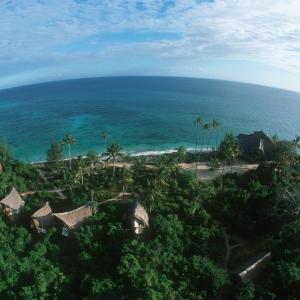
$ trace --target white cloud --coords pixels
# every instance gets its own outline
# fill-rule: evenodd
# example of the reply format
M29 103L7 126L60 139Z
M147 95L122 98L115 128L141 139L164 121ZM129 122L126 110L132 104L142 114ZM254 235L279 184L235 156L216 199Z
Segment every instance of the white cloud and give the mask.
M36 0L1 0L0 5L0 76L7 72L13 75L19 71L26 72L33 68L44 68L48 65L52 67L56 64L60 65L74 61L91 62L100 58L124 56L129 53L135 53L146 58L149 56L167 59L189 60L210 57L261 62L300 74L300 0L218 0L214 1L178 0L171 1L149 0L50 0L46 1ZM66 54L58 52L58 46L84 41L85 39L109 32L167 32L179 34L178 39L171 39L163 38L159 40L135 41L110 45L95 47L72 51Z

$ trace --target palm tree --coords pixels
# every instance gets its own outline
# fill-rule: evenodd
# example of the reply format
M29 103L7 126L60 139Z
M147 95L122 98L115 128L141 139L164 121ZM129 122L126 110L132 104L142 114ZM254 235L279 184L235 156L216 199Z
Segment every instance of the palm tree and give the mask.
M128 187L129 186L133 183L133 175L132 170L125 167L124 166L121 170L120 177L120 181L122 185L122 193L124 194Z
M205 123L204 125L203 123L203 128L205 131L206 129L208 133L207 135L207 139L206 144L207 148L208 148L210 140L209 141L209 136L210 130L212 126L210 123Z
M202 123L202 118L198 115L197 115L193 123L194 123L194 127L196 128L195 145L195 151L197 154L198 148L198 129ZM196 160L195 171L195 177L197 174L197 170L198 164Z
M163 197L162 191L161 190L155 179L147 179L147 185L145 198L149 201L147 201L150 214L154 209L155 209L158 207L160 202Z
M113 178L115 175L115 161L117 157L121 155L122 147L121 145L115 142L111 144L107 147L107 149L108 159L112 159L113 163Z
M94 188L89 190L90 198L93 203L95 200L99 202L99 200L103 200L104 198L104 196L102 190L102 185L100 188L94 189Z
M104 141L105 149L107 149L107 141L109 136L107 132L103 132L101 136Z
M177 163L181 162L185 162L184 161L187 155L187 149L183 146L179 146L177 149L176 155L177 159Z
M213 130L217 130L219 128L221 124L215 119L213 119L212 124L212 126ZM215 148L217 151L218 143L218 135L216 132L215 139Z
M0 141L0 174L2 171L4 166L11 160L12 156L11 148L10 148L9 144L8 144L4 141Z
M85 160L82 156L78 156L76 162L76 166L78 173L77 172L76 177L79 177L81 185L84 185L84 176L85 172L87 175L88 171L88 168L86 158Z
M293 141L295 144L298 150L300 149L300 136L296 136L294 140Z
M225 164L231 163L239 154L239 142L237 138L231 133L226 133L225 137L224 138L219 147L220 154L221 154L224 159ZM224 173L224 169L223 167L223 171Z
M68 145L69 161L69 167L70 171L72 168L71 159L72 161L71 154L71 145L75 144L76 142L76 140L72 135L68 134L62 139L62 145Z

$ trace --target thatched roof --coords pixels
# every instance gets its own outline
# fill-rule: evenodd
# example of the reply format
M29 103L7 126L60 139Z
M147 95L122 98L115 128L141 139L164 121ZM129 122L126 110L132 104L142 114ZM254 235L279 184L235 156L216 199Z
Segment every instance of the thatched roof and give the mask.
M134 204L133 209L133 217L136 218L145 223L146 226L149 226L149 217L147 212L143 206L142 206L140 202L136 201Z
M87 218L93 215L92 203L88 203L72 211L70 211L62 213L54 213L53 215L59 219L61 221L70 229L75 229L75 228L80 226Z
M46 202L44 206L37 211L31 216L33 220L32 220L34 225L35 225L39 232L41 229L41 228L45 229L45 227L50 227L54 225L54 219L51 206L50 206L49 202Z
M52 210L50 206L49 202L46 202L44 206L35 212L31 217L34 218L39 218L47 216L50 214L52 214Z
M2 200L0 202L1 203L11 208L12 209L19 209L23 206L25 202L22 199L18 191L13 187L10 193Z
M254 133L250 134L239 134L237 138L238 138L242 152L246 153L247 154L253 154L253 152L259 150L265 155L267 151L268 152L272 151L274 144L274 142L262 131L255 131Z

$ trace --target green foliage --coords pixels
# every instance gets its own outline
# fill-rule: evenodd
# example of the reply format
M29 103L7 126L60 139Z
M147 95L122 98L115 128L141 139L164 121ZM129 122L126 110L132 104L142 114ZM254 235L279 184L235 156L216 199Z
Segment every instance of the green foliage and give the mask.
M238 300L251 300L255 299L255 293L254 295L255 289L254 285L252 282L248 281L244 282L242 282L238 284L235 288L235 299Z
M113 178L115 175L115 162L118 157L121 156L122 152L122 146L116 142L114 142L108 146L107 149L108 159L111 159L113 163Z
M86 155L87 160L89 163L93 163L97 161L98 157L97 153L94 151L89 151Z
M58 161L63 159L63 149L61 143L58 143L54 137L51 141L49 150L47 152L47 161L49 162L53 162Z
M279 167L283 168L287 168L294 164L296 160L297 156L297 145L295 142L287 141L278 141L275 145L275 149L273 155L274 160L278 165Z
M227 133L224 138L221 142L219 146L219 150L221 155L225 161L225 163L231 163L239 154L239 143L236 137L231 133Z
M214 157L210 159L209 166L211 170L214 170L220 167L221 163L219 159L215 157Z
M178 163L179 162L185 162L187 155L187 149L183 146L179 146L177 149L176 155Z
M12 158L12 152L10 147L9 144L4 141L0 140L0 165L5 166Z

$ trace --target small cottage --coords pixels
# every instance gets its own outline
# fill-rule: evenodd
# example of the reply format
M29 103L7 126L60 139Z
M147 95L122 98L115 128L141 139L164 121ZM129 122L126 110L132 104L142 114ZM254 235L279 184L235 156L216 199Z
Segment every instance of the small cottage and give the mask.
M21 209L24 205L25 203L21 197L18 191L13 187L11 191L5 198L0 201L3 211L9 218L10 220L14 220L19 213Z
M49 202L46 202L44 206L37 211L31 216L32 220L32 227L35 227L39 234L40 233L46 233L47 229L53 226L55 222L51 206L50 206Z
M241 154L242 154L248 157L266 159L270 159L271 156L274 150L275 145L273 141L262 131L257 131L251 134L239 134L237 138L238 138L240 144L240 148Z
M62 213L54 213L53 215L61 222L63 227L62 230L62 235L68 237L71 232L81 226L87 219L93 215L93 210L92 203L88 203L72 211L70 211Z
M144 207L139 203L141 202L136 201L133 205L131 209L131 225L133 230L135 234L139 234L143 232L145 228L148 228L149 226L149 217L147 212Z

